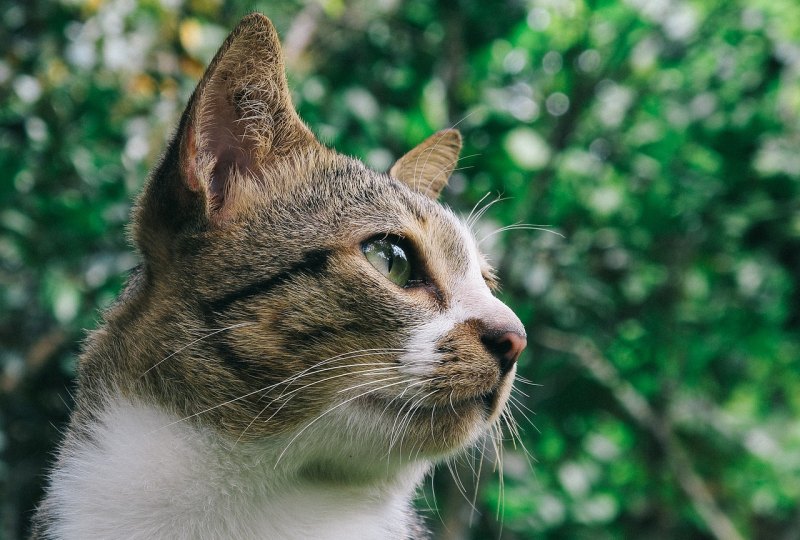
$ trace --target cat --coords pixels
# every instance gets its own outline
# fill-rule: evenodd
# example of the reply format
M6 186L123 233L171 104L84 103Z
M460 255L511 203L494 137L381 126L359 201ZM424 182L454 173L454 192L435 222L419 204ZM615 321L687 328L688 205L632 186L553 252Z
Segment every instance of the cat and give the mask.
M458 158L462 138L454 128L438 132L399 159L387 173L379 173L322 145L298 117L290 98L277 33L267 17L253 13L242 20L221 47L191 97L176 134L148 180L133 210L133 238L143 260L98 329L90 335L79 361L75 408L34 522L34 539L189 538L415 539L428 535L412 504L415 490L434 463L472 445L496 425L504 411L526 335L519 318L492 294L497 282L466 224L436 201Z

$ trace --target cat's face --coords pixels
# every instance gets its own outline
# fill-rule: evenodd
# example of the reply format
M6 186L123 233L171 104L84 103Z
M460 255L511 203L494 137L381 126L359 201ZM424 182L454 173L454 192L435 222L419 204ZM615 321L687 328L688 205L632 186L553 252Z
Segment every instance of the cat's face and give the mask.
M135 232L152 280L181 314L176 326L204 328L208 335L148 370L142 383L169 405L234 437L254 442L279 436L288 441L323 438L328 445L372 445L376 457L392 451L405 455L438 456L469 444L496 422L506 405L519 353L525 345L525 330L515 315L491 293L495 280L468 227L435 201L457 158L461 138L452 129L435 135L400 160L387 175L367 170L360 162L337 154L317 143L291 110L274 30L265 18L255 15L244 20L222 48L189 105L176 141L140 201ZM178 396L167 381L178 381Z

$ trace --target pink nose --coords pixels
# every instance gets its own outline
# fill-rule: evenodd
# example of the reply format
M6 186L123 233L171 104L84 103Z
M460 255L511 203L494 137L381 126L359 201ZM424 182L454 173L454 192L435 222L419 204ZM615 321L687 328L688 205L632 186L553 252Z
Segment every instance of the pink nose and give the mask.
M502 375L506 374L511 370L527 343L525 336L512 331L500 331L490 332L485 333L480 339L486 348L498 361Z

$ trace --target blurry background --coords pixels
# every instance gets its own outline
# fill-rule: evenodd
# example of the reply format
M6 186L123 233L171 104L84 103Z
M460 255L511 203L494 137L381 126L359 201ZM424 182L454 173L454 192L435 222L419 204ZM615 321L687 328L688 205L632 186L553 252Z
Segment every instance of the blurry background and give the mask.
M693 0L369 1L77 0L5 0L0 8L0 477L0 537L20 538L41 492L44 471L67 416L78 345L137 261L124 233L131 202L162 149L206 63L238 18L255 8L271 16L282 36L295 100L302 116L323 141L382 170L432 131L457 124L466 137L463 158L443 198L464 214L489 193L480 233L505 285L501 295L526 322L530 344L520 363L520 374L539 386L520 384L514 407L529 458L519 444L506 444L502 478L485 462L477 491L469 458L451 466L463 487L442 466L420 502L439 538L565 538L800 538L800 4L794 0ZM495 230L519 223L546 225L562 235L536 230Z

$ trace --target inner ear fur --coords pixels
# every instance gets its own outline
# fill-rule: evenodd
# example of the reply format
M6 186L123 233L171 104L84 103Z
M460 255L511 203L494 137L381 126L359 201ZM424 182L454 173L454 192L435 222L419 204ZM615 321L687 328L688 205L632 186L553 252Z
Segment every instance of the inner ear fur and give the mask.
M462 145L462 137L457 129L447 129L435 133L404 155L391 167L389 174L407 185L412 189L421 193L436 200L445 186L457 163Z
M134 215L133 236L146 260L170 261L180 231L218 226L246 211L253 199L283 190L302 176L299 169L313 162L321 146L296 114L289 93L278 35L268 18L258 13L245 17L223 43L195 90L181 119L177 132L160 163L151 176L138 200Z
M259 13L244 18L225 41L200 82L187 110L189 118L181 138L180 157L184 179L188 188L205 196L209 216L216 221L224 220L235 212L237 194L273 181L279 183L285 179L276 177L282 161L302 154L317 144L313 136L297 115L290 97L278 35L269 19Z

